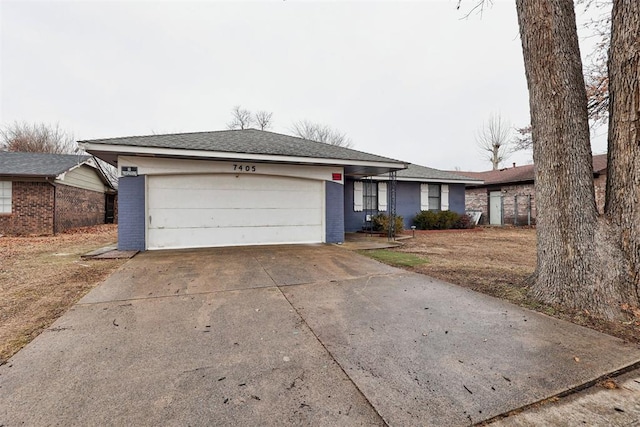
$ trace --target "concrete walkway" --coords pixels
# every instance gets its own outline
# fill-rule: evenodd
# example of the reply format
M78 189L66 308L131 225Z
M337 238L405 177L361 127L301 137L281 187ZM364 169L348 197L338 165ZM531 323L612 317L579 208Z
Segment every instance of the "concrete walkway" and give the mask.
M571 324L553 319L462 288L388 266L331 245L314 245L149 252L138 254L0 369L0 425L386 425L469 425L544 399L640 361L638 348L611 337Z

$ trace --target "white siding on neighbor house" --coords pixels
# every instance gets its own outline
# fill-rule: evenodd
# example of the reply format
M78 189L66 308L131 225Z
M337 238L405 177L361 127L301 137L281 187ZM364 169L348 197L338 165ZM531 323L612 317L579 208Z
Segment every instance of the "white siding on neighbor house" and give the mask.
M55 182L79 188L100 192L106 192L106 186L94 168L86 165L81 165L61 175Z
M322 243L325 237L324 210L324 181L272 176L247 173L229 174L163 175L147 177L147 249L300 243Z

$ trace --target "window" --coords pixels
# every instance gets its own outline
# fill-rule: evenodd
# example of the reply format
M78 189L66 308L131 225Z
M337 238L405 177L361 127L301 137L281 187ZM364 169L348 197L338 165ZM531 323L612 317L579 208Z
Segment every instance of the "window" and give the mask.
M428 206L429 210L434 211L441 211L441 189L439 184L429 184L428 193Z
M12 213L12 181L0 181L0 214L5 213Z
M363 184L363 204L364 210L376 210L377 212L378 206L378 199L377 195L378 195L377 183L373 182L365 181Z

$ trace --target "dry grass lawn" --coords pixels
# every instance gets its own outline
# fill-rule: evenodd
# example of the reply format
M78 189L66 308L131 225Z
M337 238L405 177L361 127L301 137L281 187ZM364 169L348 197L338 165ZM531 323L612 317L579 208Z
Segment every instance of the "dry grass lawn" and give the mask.
M586 312L570 311L560 307L541 304L528 296L527 278L534 272L536 264L536 237L534 229L505 227L439 232L427 232L417 233L415 239L402 240L403 245L393 251L404 252L426 258L428 262L407 269L428 275L439 279L507 300L524 307L601 331L632 342L640 342L640 323L637 318L622 322L610 322L592 316Z
M0 237L0 329L0 364L4 363L15 353L45 329L89 291L125 262L125 260L81 260L80 256L90 251L117 242L117 225L103 225L78 229L57 236L35 237Z

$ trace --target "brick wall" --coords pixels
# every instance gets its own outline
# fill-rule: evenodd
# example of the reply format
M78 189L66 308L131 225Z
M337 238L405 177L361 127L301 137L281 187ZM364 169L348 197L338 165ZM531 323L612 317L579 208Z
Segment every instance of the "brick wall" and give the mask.
M326 234L325 239L327 243L340 243L344 241L344 233L345 229L344 224L344 187L341 183L326 181L326 186L325 190L326 202L325 204L326 208Z
M481 211L483 214L480 221L483 224L488 223L488 193L486 188L468 188L465 192L465 207L467 211Z
M536 211L535 198L535 191L533 182L524 184L508 185L492 188L470 188L466 190L466 210L473 210L482 211L483 214L480 223L485 224L489 224L489 193L493 191L500 191L502 196L502 223L506 225L527 225L529 220L529 211L530 215L531 224L535 224Z
M123 177L119 178L118 194L118 249L123 250L146 250L145 194L145 176L141 176L134 177Z
M27 182L13 181L12 186L12 214L0 214L0 234L7 235L40 235L53 234L54 230L54 187L50 184L46 182Z
M65 185L57 185L55 197L55 232L58 233L72 228L90 226L105 223L105 193L93 191Z

